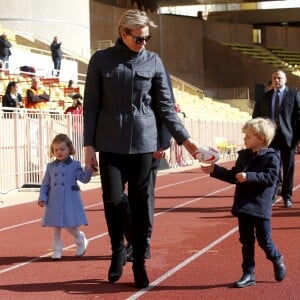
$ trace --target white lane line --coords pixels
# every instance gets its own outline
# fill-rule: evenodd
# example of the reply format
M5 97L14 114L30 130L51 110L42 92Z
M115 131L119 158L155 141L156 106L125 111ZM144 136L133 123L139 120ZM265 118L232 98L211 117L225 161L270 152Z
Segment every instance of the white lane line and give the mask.
M184 261L168 271L154 281L150 283L149 287L141 290L137 292L125 300L133 300L137 299L153 288L158 285L165 280L170 277L174 274L182 269L202 255L204 254L212 248L223 241L238 230L238 227L235 227L210 244L205 247Z
M232 229L213 242L202 249L187 259L158 278L155 281L151 282L148 288L142 289L126 299L127 300L133 300L137 299L153 288L158 285L165 280L192 262L199 257L204 254L212 248L223 241L227 238L234 233L238 231L238 226L237 226ZM293 188L293 191L298 190L296 189L300 188L300 184ZM207 194L207 196L212 195L217 193L219 191L216 191L209 194ZM196 198L198 199L194 199L189 203L202 199L200 198ZM230 187L228 187L221 190L225 190ZM176 208L173 208L168 211L175 209Z
M193 199L189 201L159 213L156 213L155 216L161 215L168 212L177 209L175 208L183 207L189 204L200 200L208 196L210 196L226 190L235 186L231 185L224 188L215 191L206 195L206 196ZM237 227L231 230L209 245L194 255L187 260L193 259L191 261L197 258L199 256L206 252L214 246L222 241L228 236L235 232L237 229ZM30 263L38 261L45 257L48 257L52 255L52 252L48 253L28 261L10 267L2 270L0 270L0 275L7 272L30 264ZM152 282L150 287L141 291L143 294L156 284L156 285L162 281L169 277L177 271L178 266L181 266L181 264L176 267L170 271L166 273L153 282ZM90 241L98 239L108 235L108 231L101 234L87 239ZM74 244L64 247L64 250L70 249L76 245ZM300 185L297 185L294 189L299 189ZM139 295L140 292L138 292L132 296ZM138 299L136 298L131 298L131 297L127 299ZM167 275L165 274L170 274L166 277L163 277ZM175 270L173 273L169 273ZM196 258L192 258L195 257L196 255Z
M39 219L34 219L36 220L29 221L22 223L17 224L6 227L0 228L0 232L3 231L4 231L12 229L23 226L38 222L42 220L41 218ZM85 206L85 208L89 208L100 205L101 204L102 204L102 202L100 203L87 206Z
M32 259L28 261L14 265L10 267L0 270L0 275L7 272L23 267L35 262L39 261L44 258L49 257L54 253L52 252L50 252L48 253ZM101 238L109 234L106 232L88 239L88 241L97 240L95 239ZM75 245L76 244L72 244L63 248L63 250L67 250L74 247Z
M21 223L6 227L2 228L0 228L0 232L3 231L4 231L12 229L23 226L34 223L40 221L41 221L41 219L38 219L30 221L22 223Z
M204 196L199 197L183 203L181 204L168 209L166 209L163 211L155 214L154 216L158 216L167 212L169 212L185 206L189 204L193 203L206 198L207 197L217 194L224 191L228 189L230 189L234 187L235 186L231 185L224 188L217 190L214 191Z
M2 228L0 228L0 232L12 229L23 226L38 222L39 222L43 219L39 218L41 219L37 219L30 221L29 221L22 223L17 224ZM206 177L209 175L204 175L206 176L201 176L194 178L178 182L167 185L157 188L155 189L158 190L168 188L172 186L174 186L201 179L204 177ZM99 202L101 203L94 204L87 206L85 206L85 210L86 209L103 204L103 202Z
M29 265L30 263L38 261L45 257L48 257L52 255L52 252L49 252L49 253L42 255L38 257L22 263L0 270L0 275L9 271L13 270ZM176 209L176 208L183 207L189 204L200 200L206 197L199 197L197 198L196 198L181 204L177 206L163 211L155 214L156 217ZM108 231L101 234L87 239L90 241L98 239L108 235ZM208 196L213 195L233 187L231 186L233 185L226 187L213 192L209 194L206 195ZM75 246L75 244L73 244L63 248L63 250L66 250L71 248Z

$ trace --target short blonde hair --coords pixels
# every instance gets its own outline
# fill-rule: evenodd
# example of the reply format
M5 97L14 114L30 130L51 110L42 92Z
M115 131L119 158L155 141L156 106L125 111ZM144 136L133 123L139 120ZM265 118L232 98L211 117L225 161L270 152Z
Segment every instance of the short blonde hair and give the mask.
M73 143L69 137L65 134L60 133L62 134L57 134L54 138L51 144L50 149L50 155L51 157L54 156L54 144L65 143L69 149L70 155L74 155L75 153L75 149Z
M118 30L119 35L121 35L121 32L130 32L133 30L147 26L150 27L157 27L157 25L152 21L150 19L144 11L142 11L135 9L131 9L124 12L119 19Z
M255 118L250 120L243 125L242 129L243 133L248 130L252 132L255 135L263 138L264 140L264 146L268 147L273 139L276 131L274 123L269 119L265 118L262 118L258 117L260 118Z

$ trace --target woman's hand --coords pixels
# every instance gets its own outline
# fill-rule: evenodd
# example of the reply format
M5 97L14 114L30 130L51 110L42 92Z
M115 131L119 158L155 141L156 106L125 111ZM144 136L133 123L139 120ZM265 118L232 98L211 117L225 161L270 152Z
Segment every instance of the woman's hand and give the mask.
M85 152L85 165L90 171L94 172L98 170L98 163L96 158L96 154L94 149L95 148L91 146L87 146L84 148Z
M239 182L246 182L247 180L247 174L244 172L240 172L242 173L237 173L236 176L236 180Z
M153 152L153 158L156 159L161 159L165 157L166 153L164 149L161 149L158 151Z
M198 151L198 149L199 147L195 144L191 138L189 138L183 142L183 145L190 154L195 158L196 158L195 156Z

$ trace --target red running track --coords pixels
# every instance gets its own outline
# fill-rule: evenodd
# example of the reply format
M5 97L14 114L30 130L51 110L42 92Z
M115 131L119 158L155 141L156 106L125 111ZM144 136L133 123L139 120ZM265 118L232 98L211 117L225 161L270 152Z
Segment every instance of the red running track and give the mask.
M234 187L205 175L199 168L182 171L159 176L157 181L155 225L151 249L152 257L147 262L147 269L151 283L148 289L140 290L134 289L131 263L126 264L123 275L119 282L112 284L107 283L107 273L110 261L110 247L104 217L100 189L89 190L82 193L89 221L89 226L82 228L89 240L89 247L84 257L74 258L75 250L71 237L65 232L63 233L64 245L63 259L59 261L51 261L51 229L39 226L42 210L35 202L0 208L0 299L8 300L13 299L63 299L173 299L237 299L241 300L280 299L300 299L299 269L300 259L300 156L297 154L294 190L294 206L290 209L284 208L281 201L275 205L273 211L273 240L286 259L287 277L283 282L277 283L274 278L272 265L265 257L261 249L256 246L256 272L257 282L256 286L239 289L232 288L230 284L241 277L241 248L238 240L237 221L230 213ZM231 166L231 161L223 165Z

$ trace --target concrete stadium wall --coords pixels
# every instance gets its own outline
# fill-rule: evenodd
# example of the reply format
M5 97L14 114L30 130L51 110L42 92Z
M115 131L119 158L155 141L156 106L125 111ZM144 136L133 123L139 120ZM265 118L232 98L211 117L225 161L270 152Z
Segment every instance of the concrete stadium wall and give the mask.
M275 68L248 56L242 55L222 45L221 42L247 44L252 45L252 25L232 22L204 21L200 18L170 15L159 15L148 12L159 28L152 30L153 38L148 44L147 48L158 53L162 58L166 67L171 74L201 89L224 87L249 87L251 99L254 99L254 87L256 83L266 84ZM51 7L48 0L11 0L9 1L0 1L0 23L16 30L31 33L46 38L50 44L54 35L59 35L63 41L63 46L79 53L102 40L110 40L115 41L118 36L117 25L120 16L126 9L108 5L94 0L51 0ZM268 26L263 28L263 41L266 45L282 47L291 50L300 50L300 28ZM296 87L300 86L298 77L288 74L289 85Z
M162 57L166 67L171 74L202 89L232 87L249 87L250 99L254 100L256 83L264 84L269 80L275 67L264 63L247 55L243 55L221 44L222 43L236 43L253 45L253 40L252 25L210 21L209 22L196 18L171 15L160 15L148 13L153 21L154 20L159 27L152 32L153 36L152 40L148 43L147 48L156 52ZM97 2L91 1L91 40L111 39L114 41L117 37L117 25L121 13L126 10ZM283 37L282 28L270 26L266 29L266 33L275 44L281 45L276 37ZM290 87L300 87L300 79L293 75L287 73ZM291 39L290 35L298 36L298 31L293 28L283 29L288 31L288 38Z
M249 89L250 99L255 100L255 84L261 84L265 85L271 78L272 73L277 69L272 65L264 63L261 61L246 55L242 55L237 51L233 50L230 48L210 39L204 38L203 47L204 56L205 84L206 89L213 88L238 87L248 87ZM288 82L289 87L298 88L300 87L300 78L287 72Z

